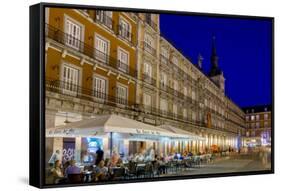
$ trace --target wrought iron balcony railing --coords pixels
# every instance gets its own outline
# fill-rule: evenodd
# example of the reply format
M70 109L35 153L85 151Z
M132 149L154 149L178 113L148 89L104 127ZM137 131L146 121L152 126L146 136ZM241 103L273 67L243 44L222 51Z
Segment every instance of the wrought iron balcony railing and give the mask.
M146 42L144 40L143 42L143 46L144 50L145 50L151 54L151 55L155 56L156 54L156 49L154 48Z
M119 37L120 37L130 42L131 43L133 43L133 34L129 31L123 26L122 25L118 25L118 33Z
M156 85L156 80L149 75L145 73L142 74L143 80L144 81L154 86Z
M166 65L167 66L169 62L169 59L164 56L165 55L160 54L160 64L162 65Z
M45 27L46 33L45 31L46 37L47 37L74 50L92 58L97 61L103 65L112 67L112 68L116 69L125 74L129 75L133 77L137 77L137 70L129 65L125 66L124 67L125 63L120 63L118 59L114 58L103 52L97 49L92 46L87 44L80 40L66 33L65 33L58 29L50 25L46 24Z
M101 11L97 10L94 18L95 21L104 25L108 28L112 30L114 25L114 23L112 19L112 17L108 16L105 11Z
M147 24L153 28L155 30L157 30L157 24L155 22L154 23L150 17L146 17L146 20L145 20Z
M55 80L48 78L45 81L46 92L47 91L49 91L61 94L78 98L108 105L116 107L120 107L129 109L133 110L137 107L136 106L135 102L130 101L126 99L123 99L117 96L112 96L104 92L99 91L91 89L84 88L78 85L58 80Z
M157 108L135 103L126 99L123 99L117 96L113 96L100 91L84 88L72 83L68 83L63 81L46 78L45 83L46 91L58 93L64 95L78 98L95 102L96 103L104 104L112 107L121 108L136 112L140 112L152 115L182 122L200 126L202 127L206 127L206 122L198 120L193 120L187 117L180 114L164 110L159 109Z

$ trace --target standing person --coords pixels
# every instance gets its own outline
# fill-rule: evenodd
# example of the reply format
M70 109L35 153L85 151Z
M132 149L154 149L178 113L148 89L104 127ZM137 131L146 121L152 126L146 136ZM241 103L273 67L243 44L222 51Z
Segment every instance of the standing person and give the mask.
M95 165L98 165L99 164L101 160L103 160L104 151L99 147L98 146L98 150L96 152L96 158Z
M55 162L58 160L60 160L61 156L60 155L60 151L58 150L56 150L52 155L49 160L48 163L50 167L54 167Z

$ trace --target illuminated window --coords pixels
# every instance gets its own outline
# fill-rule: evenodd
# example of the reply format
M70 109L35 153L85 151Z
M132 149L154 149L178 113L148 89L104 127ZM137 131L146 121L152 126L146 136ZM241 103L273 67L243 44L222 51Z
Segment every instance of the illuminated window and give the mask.
M63 68L62 80L63 82L63 93L72 94L72 95L74 94L76 95L78 90L79 80L79 70L73 67L66 65L64 65Z
M259 120L260 119L259 115L256 115L256 120Z
M251 115L251 121L254 121L255 120L255 116L253 115Z

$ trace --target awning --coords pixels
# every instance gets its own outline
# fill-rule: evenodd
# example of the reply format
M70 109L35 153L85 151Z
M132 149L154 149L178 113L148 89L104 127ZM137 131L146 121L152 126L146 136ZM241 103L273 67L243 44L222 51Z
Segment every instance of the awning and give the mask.
M200 140L204 141L206 139L203 137L195 134L179 128L169 125L165 125L167 124L158 126L159 128L167 130L173 133L181 135L186 135L184 136L190 138L188 139L196 140Z
M105 135L108 133L123 133L146 136L144 135L163 137L177 138L186 139L198 139L198 135L197 137L192 134L192 135L186 131L179 129L174 127L168 128L164 126L155 126L147 124L131 119L116 115L103 115L92 118L70 123L65 125L59 126L55 128L46 129L46 137L76 137L80 136L88 137L100 135Z

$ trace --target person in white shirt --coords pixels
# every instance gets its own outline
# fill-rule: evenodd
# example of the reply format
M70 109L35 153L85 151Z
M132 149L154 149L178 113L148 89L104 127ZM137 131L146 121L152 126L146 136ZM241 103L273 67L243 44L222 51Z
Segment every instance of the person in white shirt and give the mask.
M58 150L56 150L52 155L49 160L48 163L50 167L54 167L54 165L57 160L61 160L60 151Z

